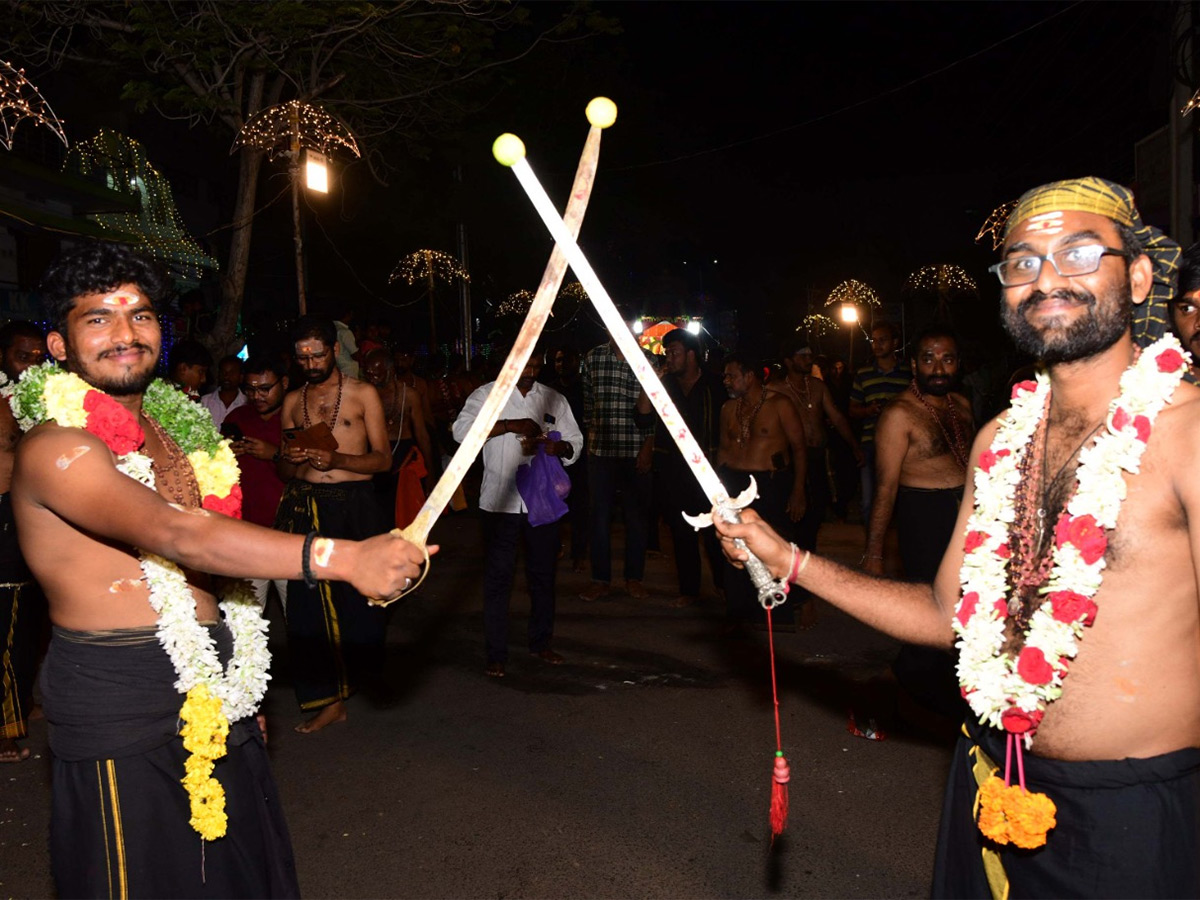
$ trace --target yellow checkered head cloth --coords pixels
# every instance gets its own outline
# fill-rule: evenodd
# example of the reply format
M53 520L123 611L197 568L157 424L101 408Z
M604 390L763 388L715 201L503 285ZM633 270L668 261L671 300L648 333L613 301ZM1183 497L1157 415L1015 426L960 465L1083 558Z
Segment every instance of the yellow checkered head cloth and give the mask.
M1022 195L1006 223L1005 238L1019 224L1032 216L1051 211L1077 211L1101 215L1131 229L1154 265L1153 285L1145 302L1134 307L1132 335L1139 345L1148 346L1164 334L1170 327L1168 303L1174 296L1181 251L1179 245L1155 228L1144 223L1134 203L1133 194L1127 187L1093 176L1054 182L1033 189Z

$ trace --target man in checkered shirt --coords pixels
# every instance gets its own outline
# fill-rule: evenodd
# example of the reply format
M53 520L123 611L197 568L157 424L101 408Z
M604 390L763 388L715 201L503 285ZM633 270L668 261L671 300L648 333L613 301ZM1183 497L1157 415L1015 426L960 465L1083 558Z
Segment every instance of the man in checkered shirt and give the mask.
M586 463L591 491L590 542L592 584L579 595L584 601L596 601L611 592L611 511L614 495L620 491L626 534L624 567L625 589L632 598L641 599L646 596L643 580L648 524L648 505L651 492L651 479L653 423L640 428L635 422L635 408L640 386L631 368L611 339L586 353L581 366L587 439Z

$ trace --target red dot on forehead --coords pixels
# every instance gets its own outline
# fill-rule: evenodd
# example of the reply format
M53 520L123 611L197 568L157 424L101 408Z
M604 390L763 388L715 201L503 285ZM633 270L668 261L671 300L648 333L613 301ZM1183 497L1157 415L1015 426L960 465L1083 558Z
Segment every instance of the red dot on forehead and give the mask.
M102 302L107 305L111 305L123 307L133 305L139 303L142 298L136 293L125 291L118 291L107 295L103 298Z

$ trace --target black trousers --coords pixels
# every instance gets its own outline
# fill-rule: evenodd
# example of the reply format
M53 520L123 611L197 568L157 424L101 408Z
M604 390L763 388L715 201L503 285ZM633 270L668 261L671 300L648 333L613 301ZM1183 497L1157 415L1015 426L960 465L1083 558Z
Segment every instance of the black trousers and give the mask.
M680 596L696 597L700 595L702 577L701 544L707 554L715 587L720 591L724 585L724 558L720 550L719 537L713 527L701 529L699 533L683 519L683 513L695 515L709 511L711 504L691 472L685 467L675 448L670 448L671 459L663 462L660 469L664 500L664 512L672 538Z
M528 647L531 654L549 649L553 633L555 610L555 579L560 526L559 522L538 526L530 526L527 514L482 511L485 561L484 581L483 585L485 645L488 662L506 662L508 657L509 610L519 547L523 546L525 557L525 573L530 596L530 614L528 626Z

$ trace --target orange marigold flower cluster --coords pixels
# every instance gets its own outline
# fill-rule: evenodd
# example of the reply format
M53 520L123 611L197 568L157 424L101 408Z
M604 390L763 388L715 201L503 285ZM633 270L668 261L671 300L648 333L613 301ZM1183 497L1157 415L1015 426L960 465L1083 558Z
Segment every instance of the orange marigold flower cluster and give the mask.
M1008 786L996 775L986 780L979 790L979 828L984 835L999 844L1012 844L1025 849L1033 849L1045 845L1047 832L1056 825L1056 808L1052 800L1044 794L1031 792L1017 785Z

